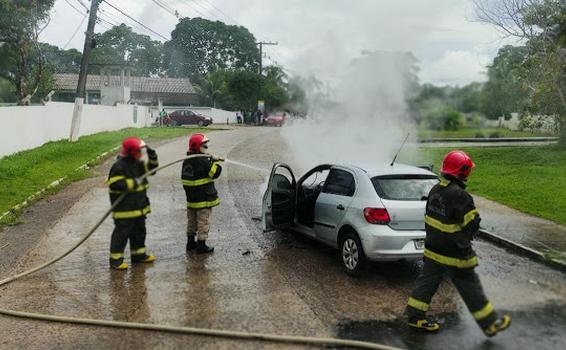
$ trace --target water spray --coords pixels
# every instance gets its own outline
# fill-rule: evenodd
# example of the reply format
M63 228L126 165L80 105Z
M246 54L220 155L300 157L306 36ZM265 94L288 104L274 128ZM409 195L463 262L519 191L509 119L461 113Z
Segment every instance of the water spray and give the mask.
M351 347L363 349L392 350L400 349L369 342L328 338L293 336L234 331L214 329L189 327L182 327L165 325L92 319L61 316L20 311L0 308L1 315L37 320L74 324L79 324L128 329L157 331L190 335L210 336L243 340L252 340L267 341L288 344L295 344L328 346ZM0 281L0 288L18 279L25 277L41 270L57 262L70 254L86 241L100 226L112 212L130 192L126 192L121 195L94 226L90 229L88 233L63 254L47 262L36 267ZM188 159L200 157L211 157L207 154L193 154L149 171L139 178L142 180L164 169ZM260 171L270 173L267 170L235 161L225 160L226 162ZM220 157L212 157L220 161L225 161Z

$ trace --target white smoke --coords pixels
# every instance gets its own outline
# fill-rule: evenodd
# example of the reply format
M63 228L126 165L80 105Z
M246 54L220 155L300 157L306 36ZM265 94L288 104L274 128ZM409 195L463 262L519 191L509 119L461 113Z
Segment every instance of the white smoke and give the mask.
M309 93L309 113L306 119L298 119L283 128L282 135L293 155L294 164L303 171L322 163L338 163L361 164L390 162L410 127L406 100L410 83L411 72L414 68L414 58L409 53L367 52L342 67L336 67L335 71L340 72L334 83L333 103L320 99L320 96Z

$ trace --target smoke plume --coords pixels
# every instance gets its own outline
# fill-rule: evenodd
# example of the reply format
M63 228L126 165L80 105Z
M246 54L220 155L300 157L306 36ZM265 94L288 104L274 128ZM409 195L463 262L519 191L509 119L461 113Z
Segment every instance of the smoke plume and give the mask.
M294 163L302 172L321 163L338 163L361 164L390 162L410 128L406 100L416 82L415 66L416 60L410 53L386 52L363 52L360 57L351 60L343 66L335 66L335 72L339 72L332 85L331 92L325 92L327 98L321 98L321 94L308 91L309 113L305 119L297 119L282 129L282 135L292 153Z

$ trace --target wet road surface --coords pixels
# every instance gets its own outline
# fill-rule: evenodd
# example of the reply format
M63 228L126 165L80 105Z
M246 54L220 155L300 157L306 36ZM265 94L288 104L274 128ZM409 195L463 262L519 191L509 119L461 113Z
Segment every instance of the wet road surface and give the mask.
M180 166L174 166L151 178L149 194L153 210L148 219L147 247L158 259L153 266L135 266L126 272L108 270L108 248L112 223L109 219L83 246L59 263L30 277L14 282L0 290L0 305L14 309L71 316L295 335L330 336L374 341L409 349L459 348L464 349L556 349L566 342L563 332L566 326L566 276L560 273L482 242L475 243L480 259L479 271L487 293L496 308L508 311L514 318L512 329L491 340L486 340L451 285L445 282L431 304L431 312L443 322L444 329L437 335L424 335L408 331L403 323L402 315L417 272L415 266L405 263L370 264L361 277L354 279L343 274L336 251L289 232L262 232L259 222L252 220L260 214L260 188L265 181L266 173L225 163L225 171L216 185L224 202L213 211L213 222L209 242L217 248L213 255L195 256L185 254L185 201L180 179ZM64 251L90 228L109 206L103 175L71 186L48 200L35 206L22 217L24 224L0 232L0 242L9 242L27 234L37 238L36 243L12 249L10 254L1 256L0 271L3 277L36 265ZM226 349L296 349L304 346L286 345L59 324L0 317L0 348L113 348L136 349L171 348ZM294 162L276 128L243 128L211 134L213 153L269 170L274 161ZM164 164L184 156L186 141L184 137L159 147L160 162ZM99 168L100 175L107 171L109 163Z
M482 214L482 226L490 231L513 241L543 252L550 250L562 253L566 260L566 226L555 223L551 221L529 215L480 197L475 196L476 205Z

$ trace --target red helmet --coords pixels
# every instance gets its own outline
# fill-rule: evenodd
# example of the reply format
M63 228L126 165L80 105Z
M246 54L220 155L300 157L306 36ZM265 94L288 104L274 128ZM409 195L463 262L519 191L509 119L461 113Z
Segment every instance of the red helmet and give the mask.
M468 176L469 176L471 171L475 166L471 159L465 152L461 151L452 151L445 155L442 165L441 173L452 176L463 181L467 180Z
M200 153L201 151L201 147L207 143L209 142L209 140L204 134L200 133L195 133L189 137L189 153Z
M142 155L141 150L146 146L143 140L136 137L128 137L123 141L122 145L121 156L124 157L131 157L135 159L140 159Z

